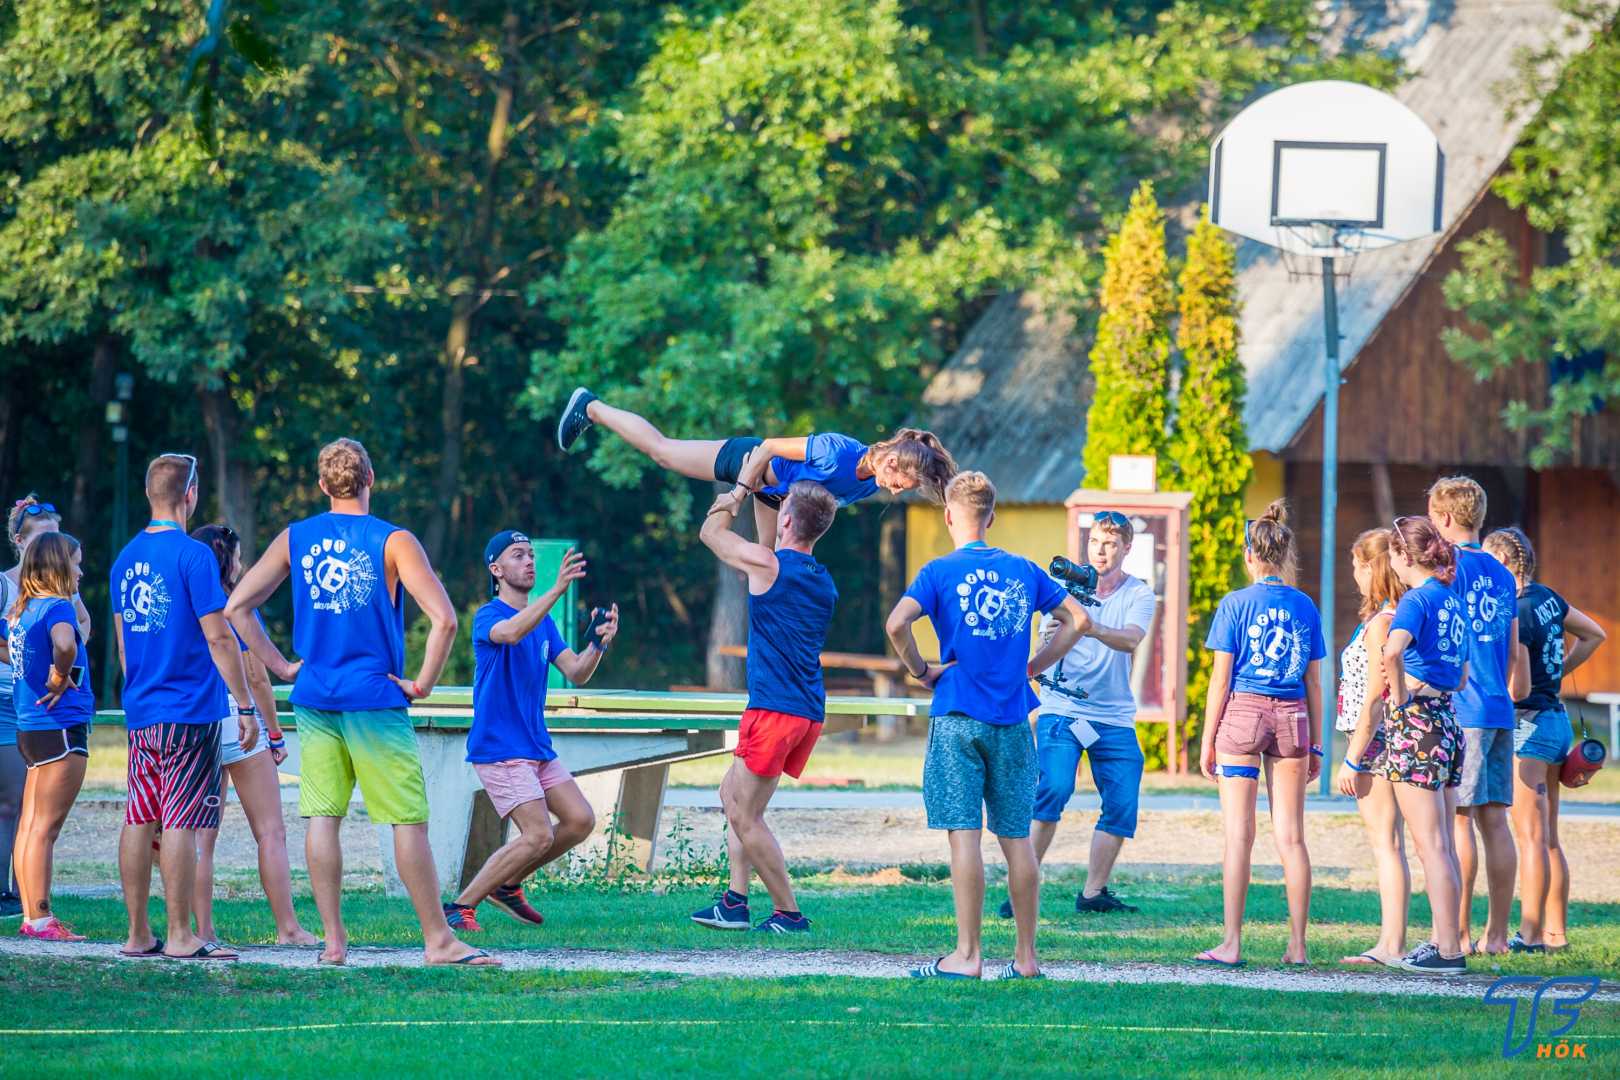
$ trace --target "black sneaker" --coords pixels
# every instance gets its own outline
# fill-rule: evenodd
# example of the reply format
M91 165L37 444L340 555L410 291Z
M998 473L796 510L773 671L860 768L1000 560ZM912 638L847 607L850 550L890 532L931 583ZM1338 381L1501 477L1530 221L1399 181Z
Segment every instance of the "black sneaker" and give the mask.
M19 896L9 892L0 892L0 918L11 918L21 916L23 912L23 906Z
M1444 958L1435 944L1430 941L1419 946L1397 962L1397 966L1409 972L1420 974L1446 976L1466 974L1467 970L1466 957L1461 955L1451 958Z
M998 910L999 916L1004 919L1010 919L1015 918L1010 898L1003 901Z
M587 414L587 406L599 398L584 387L578 387L572 394L559 420L557 431L557 442L561 450L567 452L578 438L593 422Z
M1105 886L1097 895L1089 898L1084 895L1083 891L1077 894L1075 905L1077 913L1110 913L1114 912L1135 913L1139 911L1138 907L1124 903Z

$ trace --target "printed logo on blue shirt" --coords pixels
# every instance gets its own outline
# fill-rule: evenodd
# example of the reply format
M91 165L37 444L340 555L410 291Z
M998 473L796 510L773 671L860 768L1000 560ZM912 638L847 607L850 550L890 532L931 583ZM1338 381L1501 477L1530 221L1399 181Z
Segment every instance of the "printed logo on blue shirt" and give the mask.
M1254 669L1253 675L1261 678L1291 682L1298 680L1305 670L1309 657L1308 629L1295 622L1289 609L1274 606L1266 609L1247 627L1245 641L1249 657L1247 663Z
M1467 632L1467 624L1461 613L1461 606L1453 596L1448 596L1437 612L1438 627L1437 642L1441 659L1448 664L1460 666L1465 661L1464 644Z
M138 561L126 570L119 584L121 616L127 630L140 633L162 631L166 626L172 598L162 575L154 571L150 562Z
M360 609L368 603L377 582L377 572L369 554L359 548L350 548L345 540L328 537L310 545L300 559L302 577L315 610L341 614Z
M1479 642L1489 642L1505 632L1514 613L1513 607L1501 602L1492 575L1482 572L1468 582L1465 595L1471 629Z
M1003 581L997 570L976 569L969 572L956 588L959 607L964 614L963 621L972 636L999 640L1026 631L1032 606L1024 583L1016 578Z
M21 681L29 666L26 633L20 625L21 617L9 623L7 635L12 669L16 676L16 681ZM11 686L7 685L6 691L11 693Z

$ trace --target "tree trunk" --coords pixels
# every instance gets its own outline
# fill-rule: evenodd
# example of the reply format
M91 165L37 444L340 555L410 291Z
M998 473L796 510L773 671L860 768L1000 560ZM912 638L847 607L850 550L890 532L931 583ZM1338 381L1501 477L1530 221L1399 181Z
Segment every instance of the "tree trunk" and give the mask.
M881 521L879 540L880 574L880 619L886 619L888 614L899 601L906 587L906 558L905 545L907 504L896 503L889 506ZM885 639L884 651L892 653L894 647Z
M746 687L746 667L743 659L721 655L719 649L725 645L744 645L748 639L748 589L745 575L717 560L714 598L709 631L705 684L715 688L740 689ZM751 507L746 507L738 515L733 530L750 541L756 539L757 532ZM729 485L716 484L716 493L727 490Z
M77 454L73 486L69 506L68 527L81 530L86 529L90 511L90 497L94 479L105 476L105 470L100 464L106 425L101 421L101 410L112 395L117 356L115 339L103 337L97 340L93 353L88 392L94 419L79 430L76 438Z
M475 209L474 222L461 261L478 261L470 292L452 298L452 314L440 363L444 370L441 404L441 455L435 490L434 510L425 538L430 557L437 562L446 559L453 526L459 524L462 464L466 437L465 390L473 316L484 303L499 274L494 243L499 172L508 150L519 63L520 24L516 11L508 11L503 21L502 69L496 85L493 110L486 140L486 159Z
M199 389L199 399L208 445L208 454L201 466L205 477L211 477L217 498L218 518L235 530L241 540L241 554L244 564L250 564L256 553L256 510L248 467L235 452L241 425L240 414L228 386Z

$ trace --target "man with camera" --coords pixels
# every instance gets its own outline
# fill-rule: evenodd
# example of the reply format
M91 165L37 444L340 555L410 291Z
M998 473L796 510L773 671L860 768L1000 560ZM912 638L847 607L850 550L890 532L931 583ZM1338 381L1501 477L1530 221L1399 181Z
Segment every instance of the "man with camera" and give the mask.
M1080 757L1087 755L1101 798L1101 815L1091 840L1086 884L1076 898L1076 911L1102 913L1138 910L1116 898L1107 885L1124 840L1134 836L1144 758L1135 733L1136 704L1130 680L1131 657L1153 624L1156 601L1151 585L1124 572L1123 563L1134 539L1134 527L1124 514L1109 509L1095 514L1087 543L1087 560L1098 576L1095 590L1098 606L1090 608L1091 626L1059 663L1043 673L1036 729L1039 781L1031 834L1037 858L1044 860L1064 808L1073 794ZM1043 641L1056 629L1050 619L1040 628ZM1011 901L1004 902L999 914L1011 918Z

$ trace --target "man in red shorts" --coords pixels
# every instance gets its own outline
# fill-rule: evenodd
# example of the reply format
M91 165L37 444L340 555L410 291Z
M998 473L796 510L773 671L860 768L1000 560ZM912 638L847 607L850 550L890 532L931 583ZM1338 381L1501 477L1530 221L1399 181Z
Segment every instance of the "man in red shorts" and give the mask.
M811 927L798 908L781 850L763 815L783 773L798 779L819 736L824 717L825 699L820 657L838 594L829 571L812 556L814 545L829 528L837 511L836 499L821 485L805 480L792 485L779 513L774 549L742 539L730 526L748 491L740 486L716 498L699 536L724 563L746 574L749 589L748 706L741 720L736 757L719 790L729 825L730 882L712 905L692 914L693 922L721 930L748 930L751 924L747 897L751 873L756 870L771 896L775 911L753 928L761 932L802 933Z

